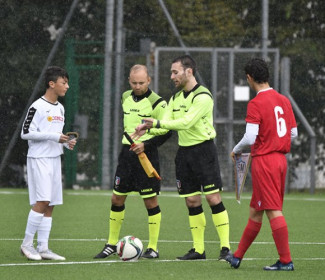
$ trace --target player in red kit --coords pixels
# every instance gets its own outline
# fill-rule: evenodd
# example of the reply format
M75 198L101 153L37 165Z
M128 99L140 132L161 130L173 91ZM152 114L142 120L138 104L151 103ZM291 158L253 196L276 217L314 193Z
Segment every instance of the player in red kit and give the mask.
M263 59L255 58L246 63L245 70L248 83L252 90L256 91L257 95L248 103L246 119L246 132L241 140L234 148L231 154L232 159L241 154L244 147L251 146L252 165L251 166L253 191L250 206L249 219L238 246L232 258L228 260L233 268L239 268L242 258L258 234L261 228L264 212L269 220L273 237L279 256L279 260L274 264L270 266L265 266L263 270L285 270L290 271L294 270L294 266L291 257L289 246L287 224L282 212L283 200L285 189L285 180L287 169L286 153L290 152L291 144L291 140L298 136L297 126L290 101L285 97L270 87L268 81L269 77L269 73L267 65Z

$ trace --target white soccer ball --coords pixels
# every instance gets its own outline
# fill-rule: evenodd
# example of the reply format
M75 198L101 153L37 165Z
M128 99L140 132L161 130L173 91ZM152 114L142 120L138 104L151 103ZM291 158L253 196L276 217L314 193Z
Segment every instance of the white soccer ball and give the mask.
M117 253L122 261L137 261L142 254L143 249L143 245L140 239L136 237L132 236L126 236L119 240L117 244Z

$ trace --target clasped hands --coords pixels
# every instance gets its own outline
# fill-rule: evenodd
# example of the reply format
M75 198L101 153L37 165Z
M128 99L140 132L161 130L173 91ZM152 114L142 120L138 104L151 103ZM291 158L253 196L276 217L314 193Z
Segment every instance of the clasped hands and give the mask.
M59 143L65 144L64 145L65 147L70 150L73 150L77 142L77 140L75 139L69 139L71 138L67 135L63 134L61 134L59 139Z

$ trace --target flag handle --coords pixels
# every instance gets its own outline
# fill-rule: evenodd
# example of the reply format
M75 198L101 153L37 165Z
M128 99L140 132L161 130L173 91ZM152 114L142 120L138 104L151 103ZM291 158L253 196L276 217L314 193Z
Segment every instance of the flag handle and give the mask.
M131 147L135 145L134 141L132 139L129 134L125 131L123 132L125 133L123 133L126 138L129 142L131 146Z

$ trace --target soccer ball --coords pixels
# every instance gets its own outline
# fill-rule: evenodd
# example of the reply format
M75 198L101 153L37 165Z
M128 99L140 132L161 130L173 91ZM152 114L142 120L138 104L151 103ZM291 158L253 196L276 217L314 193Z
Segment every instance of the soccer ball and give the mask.
M140 239L136 237L132 236L126 236L119 240L117 244L117 253L122 261L137 261L142 254L143 249L143 245Z

